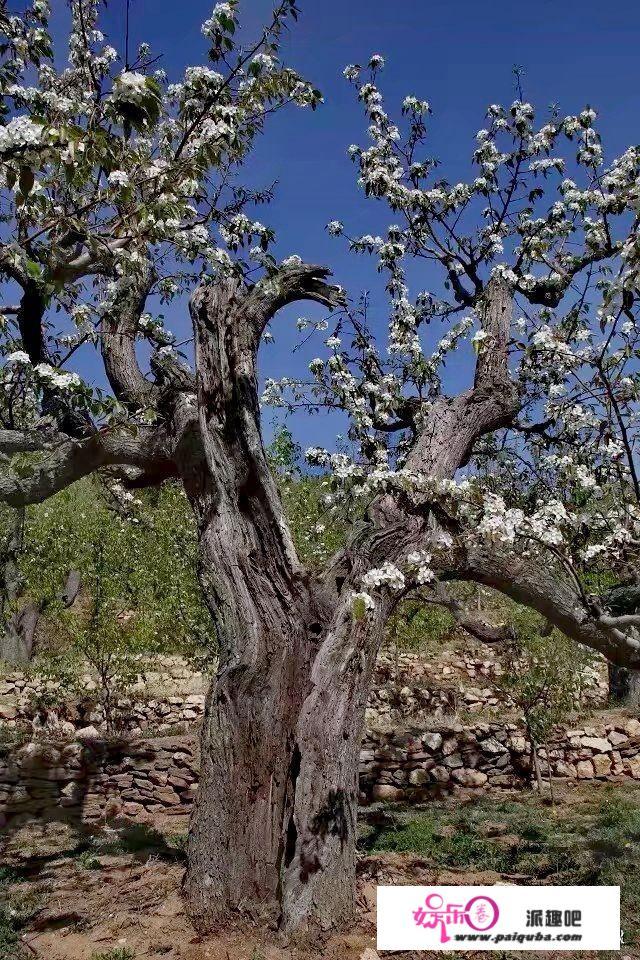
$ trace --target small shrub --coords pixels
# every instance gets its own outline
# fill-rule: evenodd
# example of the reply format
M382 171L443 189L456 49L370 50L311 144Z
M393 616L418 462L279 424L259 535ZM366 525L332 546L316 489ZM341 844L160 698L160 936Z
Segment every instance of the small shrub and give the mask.
M101 869L102 865L99 859L93 854L91 850L86 850L79 854L77 859L78 863L83 869L90 870L97 870Z
M35 895L17 895L13 896L3 896L0 902L0 960L26 960L27 953L20 944L20 931L35 914L38 909L39 903ZM14 881L7 878L4 882L8 884Z
M181 853L186 851L188 839L188 833L173 834L169 834L166 838L166 842L168 847Z
M4 907L0 906L0 960L23 960L25 954L19 945L19 935L16 929L12 918Z
M95 953L92 955L91 960L135 960L135 953L130 947L119 947L105 952Z
M19 874L12 868L8 867L0 867L0 888L10 886L11 884L19 882L20 878Z

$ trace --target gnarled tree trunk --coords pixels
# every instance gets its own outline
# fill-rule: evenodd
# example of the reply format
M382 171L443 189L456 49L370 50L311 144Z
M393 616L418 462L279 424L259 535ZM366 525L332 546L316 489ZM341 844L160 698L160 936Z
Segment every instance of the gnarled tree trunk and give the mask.
M196 333L199 423L204 457L196 463L184 461L183 479L199 524L201 581L215 623L220 651L219 671L208 697L203 732L200 786L191 825L185 889L190 910L200 929L211 929L235 916L281 927L300 926L312 921L332 923L351 914L355 869L355 831L357 796L357 764L369 681L380 631L353 621L349 602L311 577L299 563L261 442L255 362L261 324L253 321L244 290L234 283L202 289L191 303Z
M473 386L452 398L438 397L412 419L417 435L405 467L421 481L408 494L400 490L374 498L343 556L337 557L322 579L305 570L299 562L265 456L260 431L256 362L261 333L280 307L294 300L311 299L330 306L340 302L338 290L324 283L325 269L293 262L279 268L251 288L234 281L203 285L192 299L197 378L174 364L156 364L151 391L136 366L132 324L114 315L102 333L117 360L108 374L117 397L135 410L151 396L159 422L130 431L113 428L74 438L72 434L42 436L36 431L0 431L0 450L8 453L37 451L45 455L28 478L0 471L0 500L15 506L41 501L80 477L106 466L125 466L130 485L154 485L169 477L180 477L196 515L200 544L200 577L218 635L220 670L209 694L202 738L202 775L191 827L185 891L190 912L202 931L245 918L293 931L316 923L326 928L347 919L353 910L358 759L365 707L375 658L393 598L383 590L376 593L375 606L360 619L353 615L352 591L361 590L362 574L386 561L402 565L416 549L433 553L433 570L442 579L464 579L486 584L539 611L554 626L623 665L640 668L636 617L610 616L600 604L585 596L568 570L551 555L496 545L480 548L428 482L451 479L469 458L478 437L512 423L520 403L507 366L512 297L507 285L496 276L487 283L476 304L485 339L477 359ZM134 290L134 313L143 301Z
M27 664L31 658L35 634L40 612L39 607L33 603L28 603L21 609L17 609L17 604L23 591L23 582L19 567L19 559L24 547L24 529L25 513L24 508L17 508L13 513L9 530L0 560L0 659L11 665L18 666Z
M201 931L244 917L293 931L313 924L328 927L349 919L354 908L358 765L366 704L379 644L392 600L383 594L376 599L375 611L358 620L353 617L351 595L364 572L384 561L399 559L424 538L428 518L422 512L407 516L392 497L381 497L371 508L364 530L322 582L308 574L298 561L261 441L256 375L257 347L267 313L283 303L283 295L269 306L232 281L199 289L192 301L196 353L198 417L203 456L194 463L187 458L180 471L197 518L200 540L200 577L216 626L220 652L219 673L209 694L203 731L200 786L191 825L185 890L191 914ZM413 455L420 468L438 478L451 477L469 455L476 436L507 422L514 409L514 394L506 372L506 341L512 301L504 285L497 285L487 302L486 317L497 349L481 359L473 390L436 404Z
M610 663L608 667L609 683L609 693L612 700L629 707L638 707L640 703L640 671Z

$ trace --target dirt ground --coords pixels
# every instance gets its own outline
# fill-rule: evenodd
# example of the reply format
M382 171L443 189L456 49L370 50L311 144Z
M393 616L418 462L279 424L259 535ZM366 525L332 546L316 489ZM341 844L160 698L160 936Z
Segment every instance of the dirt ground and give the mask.
M490 884L498 882L518 882L518 877L486 869L436 865L428 857L405 852L380 851L361 855L359 866L357 921L347 934L313 942L284 943L258 930L201 939L187 919L180 893L184 864L183 842L187 824L173 820L169 828L150 833L134 826L130 834L113 833L111 845L108 837L83 839L63 824L30 825L13 834L3 852L4 888L14 911L23 911L24 918L15 947L0 953L1 958L56 960L322 960L377 960L375 949L375 896L377 883L415 883ZM616 954L563 953L493 954L501 958L534 956L582 960L609 957L624 960L640 960L640 949L629 947ZM399 959L439 957L443 954L386 954ZM457 953L457 957L476 958L492 955L475 953ZM532 882L522 875L519 882Z
M70 858L52 858L26 883L15 885L14 893L41 899L43 904L28 925L23 941L32 956L49 960L90 960L97 953L129 948L135 960L342 960L374 960L375 936L375 899L377 882L430 883L437 879L422 859L398 854L375 855L362 860L358 894L358 923L348 935L328 938L324 942L285 944L259 934L236 933L210 939L200 939L186 916L179 889L184 869L182 863L169 863L153 856L140 858L136 853L99 857L100 869L89 869ZM485 871L476 873L465 871L464 883L494 883L500 875ZM443 871L437 878L443 883L459 883L461 878L460 872Z
M375 920L372 910L375 899L375 886L370 880L362 884L359 900L360 923L354 933L319 944L309 943L287 945L262 934L232 933L209 939L200 938L186 916L180 890L184 866L180 859L168 861L163 853L144 851L87 857L41 851L63 846L66 832L59 825L40 829L26 838L15 834L5 860L16 868L17 876L26 868L30 877L11 886L12 897L19 903L22 897L35 905L35 911L22 934L26 955L45 960L92 960L96 954L140 960L311 960L321 956L337 960L357 960L367 948L375 945ZM41 852L34 857L36 846Z

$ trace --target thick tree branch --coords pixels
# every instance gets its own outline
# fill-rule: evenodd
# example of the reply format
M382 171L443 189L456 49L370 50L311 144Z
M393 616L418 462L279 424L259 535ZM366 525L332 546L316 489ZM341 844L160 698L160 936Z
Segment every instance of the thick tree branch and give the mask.
M253 324L256 335L260 336L268 323L282 307L294 302L305 300L314 301L332 309L345 304L345 296L340 287L326 283L326 278L331 275L330 270L319 265L295 264L280 267L274 274L264 278L251 288L245 300L245 307L247 316Z
M610 243L599 251L589 251L578 257L575 257L573 263L564 267L553 265L555 277L560 277L560 282L554 278L554 283L548 278L541 278L532 285L518 285L518 292L523 296L533 305L539 305L554 308L559 305L576 276L589 266L607 260L620 253L623 247L623 242Z
M32 364L36 365L49 360L44 334L43 321L45 310L45 302L41 291L37 283L31 281L23 285L23 292L17 316L17 321L23 346Z
M154 391L154 385L145 378L139 366L136 353L136 340L140 317L144 311L148 295L153 282L153 272L151 266L148 262L139 275L132 276L128 287L121 292L112 307L103 317L100 330L100 343L106 373L113 392L118 399L129 406L139 407L150 399Z
M269 321L281 307L298 300L312 300L333 308L345 301L340 288L327 284L324 278L329 275L328 269L316 265L294 264L284 266L248 289L238 278L230 277L218 282L200 284L190 299L190 311L194 327L196 364L198 380L198 400L207 417L215 416L221 422L229 411L229 405L249 409L251 420L259 421L259 410L256 365L261 335ZM251 446L261 444L258 429Z
M28 476L23 475L26 471L21 463L20 474L4 468L0 478L0 500L14 507L41 502L80 479L105 466L122 465L136 467L142 470L157 470L159 465L171 460L166 448L166 438L162 432L141 427L136 433L101 430L82 440L69 439L57 446L41 446L34 462L29 464ZM34 447L30 446L29 450L33 453Z
M432 592L421 592L420 597L425 602L441 606L448 610L453 617L459 627L479 641L489 644L504 642L513 637L513 631L505 624L497 626L489 623L479 618L471 616L462 602L450 595L443 583L437 582Z
M493 277L487 285L477 308L482 330L487 336L479 350L472 388L452 398L440 397L432 405L426 417L425 425L408 460L408 466L436 479L451 478L469 459L475 442L483 435L510 424L518 413L519 405L516 389L508 372L508 348L512 311L512 296L508 286L501 278Z
M21 453L39 452L55 449L70 439L64 434L58 433L46 433L36 430L0 430L0 455L11 456Z
M0 274L4 274L13 280L23 287L29 283L31 279L26 270L24 253L17 244L0 244Z
M563 566L549 553L526 554L495 544L469 548L464 559L449 572L453 578L470 580L493 588L519 603L537 611L567 636L601 653L609 660L619 665L640 668L640 643L632 629L621 629L620 618L610 618L586 607L574 581Z
M488 336L478 351L474 381L474 390L489 390L494 387L498 388L511 387L508 368L508 349L512 319L513 297L508 284L498 277L494 277L488 283L483 296L478 305L478 312L482 332Z
M96 259L96 253L92 250L79 254L68 261L58 264L49 272L50 279L54 282L73 282L91 274L98 274L106 272L105 264ZM129 236L110 240L95 235L94 240L100 245L101 252L108 257L131 244L133 238Z

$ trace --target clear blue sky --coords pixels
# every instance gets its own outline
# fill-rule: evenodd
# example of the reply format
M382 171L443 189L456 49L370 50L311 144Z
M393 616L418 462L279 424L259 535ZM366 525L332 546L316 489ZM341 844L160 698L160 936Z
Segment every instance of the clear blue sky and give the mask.
M389 112L395 112L407 92L429 100L432 106L430 153L442 159L442 174L451 180L468 175L474 134L483 125L486 106L492 102L510 103L515 97L513 64L524 68L524 93L540 112L555 101L564 113L576 112L588 103L597 109L608 158L639 140L640 76L640 2L630 0L609 4L596 0L538 0L523 4L494 0L298 0L303 13L284 44L284 57L322 90L326 104L315 113L291 109L272 120L250 163L249 177L255 185L278 181L276 201L258 215L278 231L278 255L298 254L308 260L330 264L338 281L354 296L370 288L382 323L385 305L372 260L350 256L343 241L330 238L324 228L329 219L342 219L352 233L377 232L386 222L376 201L367 201L357 187L355 169L345 153L350 142L366 142L366 126L352 87L341 77L346 63L366 62L371 53L381 53L388 61L381 78ZM205 49L199 26L213 8L208 0L131 0L132 46L145 39L163 58L161 65L173 79L185 64L200 62ZM309 358L321 352L321 341L302 353L292 354L297 315L312 316L313 306L286 310L274 328L276 343L263 349L263 373L276 377L302 368ZM310 422L296 416L293 429L303 444L331 444L336 423L323 417ZM271 11L270 0L241 0L240 17L251 33L256 33ZM122 37L124 0L112 0L104 22L112 41ZM188 330L185 306L175 305L168 324L178 333Z

